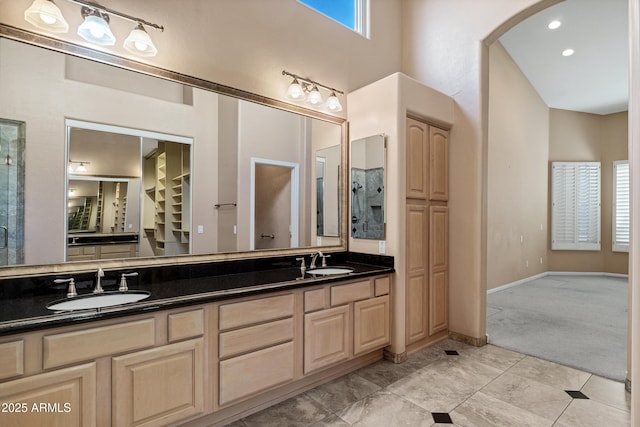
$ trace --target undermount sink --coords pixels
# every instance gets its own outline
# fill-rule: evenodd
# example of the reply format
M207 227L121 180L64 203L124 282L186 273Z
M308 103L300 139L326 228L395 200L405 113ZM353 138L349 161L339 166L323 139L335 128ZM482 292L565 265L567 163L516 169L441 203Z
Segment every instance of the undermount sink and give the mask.
M352 268L346 267L321 267L307 270L306 272L311 275L316 276L320 275L325 276L337 275L348 274L354 271Z
M108 292L58 300L50 303L46 306L49 310L60 311L69 311L89 309L98 309L137 302L148 298L151 294L147 291L129 291L125 292Z

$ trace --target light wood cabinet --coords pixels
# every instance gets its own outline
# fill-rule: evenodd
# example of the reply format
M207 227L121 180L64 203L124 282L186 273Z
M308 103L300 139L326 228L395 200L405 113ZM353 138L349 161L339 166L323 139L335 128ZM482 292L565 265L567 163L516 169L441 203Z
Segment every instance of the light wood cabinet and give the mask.
M318 309L326 303L326 294L330 295L330 306L321 310L306 313L304 317L304 373L307 374L334 364L388 345L390 340L390 308L389 304L390 276L385 276L367 280L355 281L346 284L328 285L323 289L307 291L305 297L305 311L309 306Z
M160 426L202 413L204 406L204 363L203 340L199 339L172 344L113 358L112 363L112 419L115 426Z
M294 295L292 293L268 297L261 297L220 305L219 310L219 325L220 331L218 339L219 371L219 394L218 405L223 406L240 401L293 380L295 376L294 315Z
M406 127L407 127L406 146L406 172L407 198L426 199L428 195L427 179L428 169L428 147L429 130L426 124L408 117Z
M436 201L448 201L449 194L448 185L449 159L448 161L448 132L430 125L429 130L429 200Z
M304 323L304 370L305 374L310 372L349 358L351 354L350 313L348 304L311 313L306 313Z
M0 402L26 403L29 413L1 414L0 425L103 426L153 426L176 425L192 419L205 417L216 425L221 420L236 419L285 396L366 365L382 357L381 349L390 341L390 303L391 277L387 274L368 278L320 284L307 288L294 289L112 319L29 332L20 336L0 337ZM47 404L46 413L35 413L40 404Z
M405 211L406 215L406 233L405 237L406 259L404 270L406 293L405 344L418 348L447 335L448 328L448 208L446 204L449 196L448 183L448 132L410 117L406 121L406 162L407 174Z
M96 418L96 366L94 362L86 364L44 373L7 382L0 383L0 407L5 408L0 415L0 423L4 426L52 426L69 427L94 426L98 425Z
M376 298L359 301L354 304L354 355L365 353L388 344L390 339L390 320L389 296L385 295Z
M444 206L430 206L430 224L429 273L429 334L433 335L448 329L448 207Z

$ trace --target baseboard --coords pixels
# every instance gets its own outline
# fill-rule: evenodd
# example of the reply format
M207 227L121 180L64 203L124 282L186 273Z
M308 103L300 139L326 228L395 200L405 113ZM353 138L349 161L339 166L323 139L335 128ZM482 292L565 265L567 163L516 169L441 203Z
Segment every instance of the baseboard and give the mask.
M451 331L449 330L448 335L450 339L457 341L477 347L481 347L487 344L487 336L481 337L483 338L478 338L459 333Z
M622 278L628 278L627 274L612 273L604 272L580 272L549 271L541 273L525 278L494 288L486 290L488 295L495 292L502 291L509 288L521 285L530 281L552 275L568 275L595 276L602 276Z

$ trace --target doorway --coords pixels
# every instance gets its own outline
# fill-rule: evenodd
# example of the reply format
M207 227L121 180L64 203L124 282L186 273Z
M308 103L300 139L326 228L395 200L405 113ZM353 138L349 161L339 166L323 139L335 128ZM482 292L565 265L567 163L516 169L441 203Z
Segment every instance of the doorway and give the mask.
M251 158L251 217L250 238L251 250L280 249L298 247L298 205L299 195L298 172L299 164L272 160Z

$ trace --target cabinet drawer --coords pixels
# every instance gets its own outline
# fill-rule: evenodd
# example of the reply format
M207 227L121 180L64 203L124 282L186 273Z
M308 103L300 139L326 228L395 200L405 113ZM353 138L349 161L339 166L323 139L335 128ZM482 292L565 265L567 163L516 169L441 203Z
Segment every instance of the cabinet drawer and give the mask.
M203 309L200 309L187 312L171 314L168 317L168 333L169 341L172 342L188 338L200 336L204 334L204 313Z
M375 291L374 293L376 297L378 296L385 295L389 294L390 290L390 277L388 276L386 277L376 278L374 283Z
M333 286L331 289L331 305L334 306L343 304L359 300L366 299L371 297L371 284L369 280L360 282L343 285Z
M95 359L100 357L153 346L155 341L155 326L154 319L146 319L137 321L52 335L43 337L43 365L45 369L72 363Z
M294 332L293 323L293 319L289 318L255 326L240 329L220 334L219 348L220 358L225 358L248 352L292 340Z
M324 309L326 305L326 293L324 288L322 289L317 289L304 292L304 308L305 312L318 311L316 310Z
M121 253L127 254L132 252L132 248L136 246L132 244L114 244L112 245L106 245L100 246L100 251L102 255L119 254L123 254Z
M294 299L293 294L279 296L259 299L236 303L221 305L219 313L219 328L222 330L246 326L292 316L293 315Z
M230 359L220 362L219 383L219 404L224 405L252 395L292 380L294 376L294 346L292 342L283 344Z
M22 375L24 372L24 342L21 340L17 341L0 344L0 379L10 378L16 376Z

